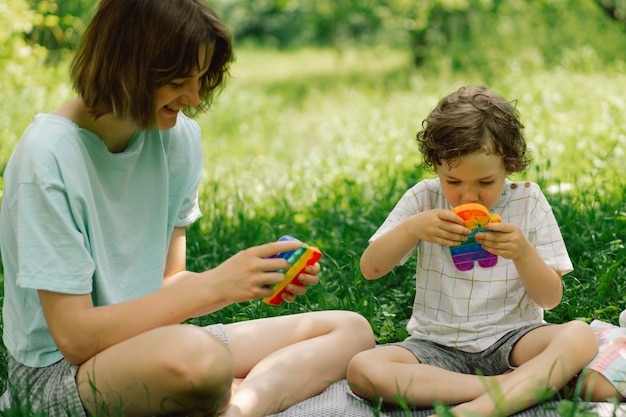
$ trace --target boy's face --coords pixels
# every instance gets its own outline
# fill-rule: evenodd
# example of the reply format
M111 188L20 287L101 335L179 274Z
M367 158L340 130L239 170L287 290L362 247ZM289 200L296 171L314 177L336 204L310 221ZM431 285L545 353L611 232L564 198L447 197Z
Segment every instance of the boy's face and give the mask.
M449 204L454 207L461 204L470 203L479 203L490 209L500 200L503 192L505 179L508 174L504 167L502 157L498 155L484 152L477 152L462 157L457 160L452 161L452 167L445 161L437 167L436 172L440 179L443 193Z

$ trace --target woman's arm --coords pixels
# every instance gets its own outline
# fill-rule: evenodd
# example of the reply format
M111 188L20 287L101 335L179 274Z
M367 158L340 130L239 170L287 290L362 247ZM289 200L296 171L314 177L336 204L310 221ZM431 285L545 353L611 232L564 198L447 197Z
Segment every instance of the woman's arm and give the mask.
M200 273L192 273L184 269L184 229L176 229L173 234L164 272L164 284L162 289L142 297L117 304L94 307L90 294L72 295L40 290L39 296L50 331L60 351L70 363L80 364L110 346L154 328L182 322L187 319L232 303L252 300L270 295L272 291L267 286L280 282L284 274L272 271L289 268L286 259L267 257L278 253L296 249L299 242L275 242L250 248L240 252L213 269Z
M209 294L209 286L204 290L189 279L189 282L167 288L137 299L121 303L95 307L90 294L80 295L72 295L40 290L39 296L48 326L57 346L67 360L73 364L80 364L106 348L151 329L165 325L179 323L190 317L204 305L219 302L219 294Z

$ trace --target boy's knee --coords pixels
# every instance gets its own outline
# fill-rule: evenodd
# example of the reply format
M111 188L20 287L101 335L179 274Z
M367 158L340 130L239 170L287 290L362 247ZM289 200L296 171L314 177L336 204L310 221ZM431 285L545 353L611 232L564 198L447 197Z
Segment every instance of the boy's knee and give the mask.
M373 350L366 350L355 355L350 362L348 366L346 378L351 390L356 394L364 398L371 399L375 399L378 389L379 382L375 372L376 365L375 358L373 358Z
M570 322L562 324L563 327L560 333L563 342L574 348L578 349L580 355L584 355L590 361L596 354L598 350L598 342L596 334L590 326L584 322L577 320L575 320Z

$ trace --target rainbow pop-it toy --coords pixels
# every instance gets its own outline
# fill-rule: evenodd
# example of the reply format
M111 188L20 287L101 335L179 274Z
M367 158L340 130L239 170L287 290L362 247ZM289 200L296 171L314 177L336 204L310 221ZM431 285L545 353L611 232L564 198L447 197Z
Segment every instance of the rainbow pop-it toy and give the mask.
M273 286L273 295L263 298L263 302L272 305L280 305L283 301L282 294L286 291L286 287L291 283L296 283L298 277L308 265L313 265L322 257L322 253L318 248L302 243L302 247L292 251L285 252L272 256L272 258L283 258L287 260L291 266L288 270L281 270L285 275L284 280ZM291 240L292 241L300 241L290 236L282 236L279 241Z
M484 228L484 225L491 222L501 222L501 217L497 214L491 214L485 206L477 203L461 204L451 210L464 220L464 226L472 229L468 239L459 246L451 247L450 250L455 267L461 271L468 271L474 268L474 263L478 262L479 266L486 268L496 266L498 259L497 255L491 253L482 248L480 244L475 241L474 236L477 232L490 232L489 229Z

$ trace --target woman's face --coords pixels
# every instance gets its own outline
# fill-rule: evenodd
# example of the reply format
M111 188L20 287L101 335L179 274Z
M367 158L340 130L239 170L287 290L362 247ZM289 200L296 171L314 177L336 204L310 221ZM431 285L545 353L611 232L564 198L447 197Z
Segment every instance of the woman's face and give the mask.
M178 114L181 109L187 106L195 107L200 104L199 92L202 85L202 79L210 65L214 49L212 48L200 48L198 58L198 62L205 62L203 68L198 68L193 72L182 78L174 79L167 84L158 88L155 93L156 113L156 127L161 130L166 130L172 128L176 123Z

